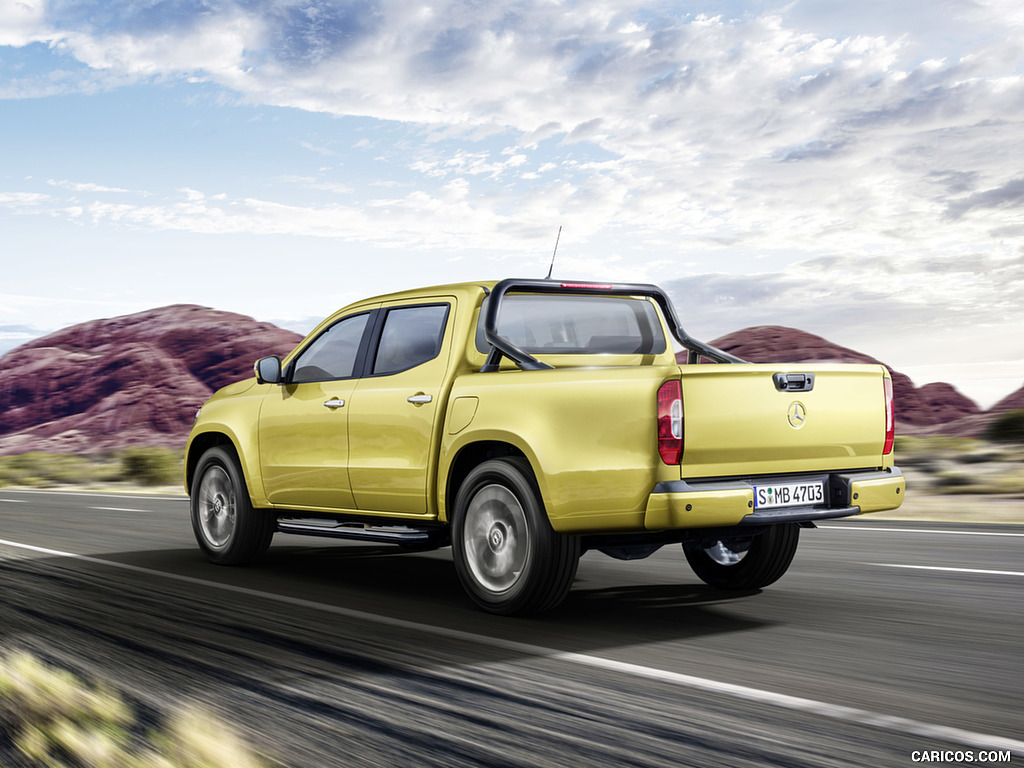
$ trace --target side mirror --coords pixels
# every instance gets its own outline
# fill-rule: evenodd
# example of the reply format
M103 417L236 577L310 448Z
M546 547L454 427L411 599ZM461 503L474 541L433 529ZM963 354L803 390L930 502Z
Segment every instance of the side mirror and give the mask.
M282 384L282 371L280 358L276 356L270 356L259 359L254 366L254 371L259 384L269 383L272 384Z

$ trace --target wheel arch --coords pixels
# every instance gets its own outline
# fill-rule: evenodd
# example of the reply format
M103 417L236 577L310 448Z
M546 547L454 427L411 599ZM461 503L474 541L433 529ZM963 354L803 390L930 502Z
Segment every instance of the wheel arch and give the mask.
M185 483L186 491L191 494L196 469L201 458L211 447L223 447L233 454L245 478L247 487L251 487L247 469L241 460L239 451L233 440L224 432L210 431L196 435L191 441L186 452L185 471Z
M449 466L442 498L443 505L439 512L439 519L444 522L451 522L450 514L460 487L473 468L490 459L504 457L517 457L526 461L530 466L534 484L537 484L536 471L528 456L516 446L510 443L498 440L480 440L461 447Z

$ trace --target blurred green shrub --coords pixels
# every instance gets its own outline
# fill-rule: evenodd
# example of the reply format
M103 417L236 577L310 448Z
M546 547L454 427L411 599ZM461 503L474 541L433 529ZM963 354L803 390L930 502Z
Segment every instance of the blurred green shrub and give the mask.
M32 768L257 768L263 765L224 724L208 714L194 710L187 710L170 718L162 730L152 731L144 738L131 709L117 693L105 687L87 684L66 671L50 667L27 653L12 653L0 659L0 729L6 737L0 742L0 751L13 750L14 754L0 754L0 764L6 764L6 759L17 758L17 765Z
M904 435L897 435L895 439L895 449L898 455L898 463L903 462L906 455L917 456L953 456L980 449L984 447L984 442L973 438L962 438L937 435L923 437Z
M126 449L113 454L90 454L86 455L31 452L0 457L0 487L15 486L33 488L45 488L66 485L93 486L124 482L144 486L180 485L183 469L182 450L140 447Z
M178 483L183 474L183 457L181 451L166 448L140 447L127 449L120 454L122 473L122 479L148 486L169 485Z
M1024 443L1024 410L1012 410L1002 414L990 423L985 434L986 438L999 442L1005 442Z
M99 474L98 466L87 457L71 454L53 454L38 452L26 453L0 457L0 487L14 485L33 487L43 487L56 485L83 484L95 482Z

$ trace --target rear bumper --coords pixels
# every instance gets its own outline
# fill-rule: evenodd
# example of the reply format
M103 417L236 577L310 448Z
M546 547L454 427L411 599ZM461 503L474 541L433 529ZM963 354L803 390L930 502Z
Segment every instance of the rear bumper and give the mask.
M650 496L644 518L645 528L650 531L730 526L759 525L832 519L898 508L905 494L905 479L897 467L883 470L863 470L793 476L782 476L700 481L674 481L659 483ZM821 480L824 484L827 503L810 506L800 506L754 510L754 486L760 484L810 481Z

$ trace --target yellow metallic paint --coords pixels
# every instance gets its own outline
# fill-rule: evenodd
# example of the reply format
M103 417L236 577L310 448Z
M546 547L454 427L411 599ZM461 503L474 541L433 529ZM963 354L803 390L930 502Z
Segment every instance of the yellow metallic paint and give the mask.
M683 366L682 379L685 437L682 476L688 478L794 473L883 466L882 451L885 418L882 381L884 369L876 365L808 365L733 364ZM779 392L771 379L775 372L800 372L813 371L816 377L812 392ZM798 429L789 424L788 411L795 401L805 406L804 420ZM865 396L877 387L877 397Z
M448 426L448 434L453 435L457 434L463 430L471 424L475 416L479 403L479 398L475 397L458 397L453 400L450 407L448 418L446 419Z
M693 528L736 525L752 511L753 489L736 489L678 493L659 493L651 495L646 510L644 521L645 528L652 531L682 528Z
M881 379L888 374L880 366L782 365L676 365L671 348L659 356L537 356L558 367L554 370L522 371L505 361L500 372L479 374L485 356L475 348L474 337L480 302L494 281L432 288L379 297L347 307L328 318L284 360L285 365L322 330L344 316L388 304L422 303L447 296L453 304L443 358L448 370L434 372L439 383L418 441L432 433L428 447L399 451L391 462L366 464L356 472L369 472L384 492L357 511L399 518L447 518L446 500L451 469L460 452L482 442L507 443L529 460L554 529L565 532L640 531L663 528L733 525L749 511L750 491L702 491L698 498L692 494L651 494L658 482L685 479L890 467L894 457L880 455L885 426ZM260 507L272 506L263 489L256 429L262 399L280 397L282 387L250 381L218 391L204 407L188 443L221 435L229 438L240 456L253 503ZM665 466L657 453L656 392L665 380L682 377L685 445L682 466ZM399 462L422 468L426 460L425 504L395 505L387 499L388 472ZM896 507L902 500L904 480L853 482L863 512ZM774 372L815 372L815 389L809 393L776 392L771 377ZM806 423L794 430L787 421L787 409L797 399L806 407ZM394 377L362 380L351 394L351 402L374 387ZM390 433L404 424L404 400L395 404ZM381 435L375 449L381 456L394 438ZM393 496L408 494L412 489L395 487ZM414 393L398 385L395 397ZM446 429L436 423L446 413ZM878 398L865 396L874 390L877 381Z
M274 387L264 397L259 414L258 425L260 464L266 498L274 504L304 508L351 508L355 506L348 474L349 447L348 420L357 379L345 379ZM344 406L327 408L324 403L330 401L342 401Z
M530 459L552 526L560 531L577 530L574 519L588 519L587 528L597 520L625 515L634 522L641 517L652 487L664 479L679 479L679 467L664 467L657 452L655 409L657 387L679 372L677 364L654 367L584 368L465 374L454 383L452 398L475 397L480 402L471 424L455 435L445 434L441 447L443 466L448 465L462 448L477 442L494 441L512 443Z
M369 376L360 380L352 397L349 428L350 444L348 469L357 507L364 512L383 512L420 516L437 516L432 504L433 471L436 463L435 435L441 431L441 419L446 409L447 385L457 306L454 296L432 296L414 300L384 303L384 307L442 303L450 306L444 340L439 354L431 360L407 370L388 375ZM428 396L432 399L426 403L410 403L408 397Z
M898 508L902 505L906 490L906 482L904 476L897 476L892 478L858 481L854 481L850 484L851 494L850 504L859 507L862 514Z
M213 395L203 406L189 436L185 451L187 457L196 443L225 438L229 440L240 460L242 471L254 505L266 506L268 502L263 492L262 477L258 461L259 455L254 416L258 412L262 399L270 385L258 385L253 378L224 387Z

